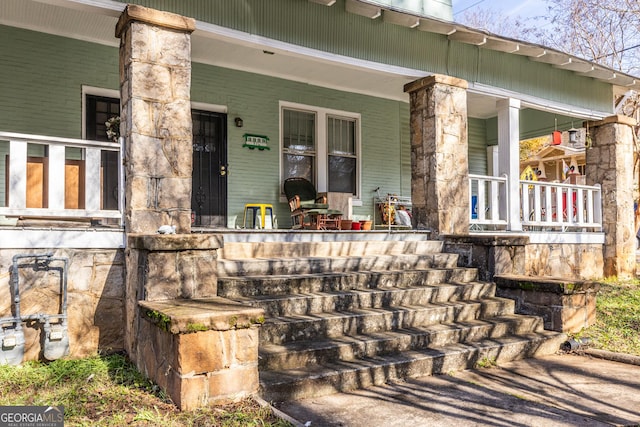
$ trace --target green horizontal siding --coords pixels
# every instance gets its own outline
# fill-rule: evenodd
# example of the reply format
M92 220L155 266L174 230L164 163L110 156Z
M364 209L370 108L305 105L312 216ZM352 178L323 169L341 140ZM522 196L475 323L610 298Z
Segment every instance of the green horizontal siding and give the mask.
M386 23L380 17L374 20L354 14L346 13L344 0L339 0L330 8L305 0L215 0L130 0L129 2L193 17L201 21L306 47L355 58L457 77L467 80L597 111L612 112L612 90L608 84L542 63L535 62L524 56L499 52L457 42L450 42L446 36Z
M81 138L82 85L113 89L118 89L119 82L118 49L77 40L3 26L0 26L0 56L2 63L0 71L0 130L62 137Z
M228 110L229 194L228 213L241 219L244 203L256 201L273 203L281 224L289 224L288 206L279 201L279 100L359 113L362 117L362 207L355 207L354 214L371 216L373 191L378 185L385 191L410 195L410 170L402 170L410 164L408 117L408 104L349 93L249 73L194 63L192 77L192 101L226 106ZM8 42L0 44L3 65L0 69L0 82L3 96L0 100L0 131L77 138L81 138L82 98L81 86L86 85L109 89L118 89L118 49L36 32L0 26L0 37ZM244 133L264 134L270 138L271 151L248 150L242 147ZM245 127L237 128L232 124L235 117L243 117Z
M9 142L5 141L0 141L0 207L5 207L7 188L6 175L5 171L7 166L6 161L9 154Z
M519 93L529 94L563 103L606 112L611 112L613 107L612 88L609 84L586 77L579 76L571 71L558 69L546 64L534 61L526 57L477 48L479 52L479 57L477 81L486 84L499 87Z
M229 125L228 136L229 190L228 210L231 220L234 216L241 222L245 203L272 203L280 226L289 227L290 219L288 205L280 202L279 171L280 154L279 149L279 100L319 107L347 111L361 114L362 201L364 206L354 208L354 215L372 215L374 189L381 186L381 191L406 195L410 195L410 165L408 115L408 105L404 103L327 89L300 83L207 65L194 63L192 81L193 101L226 105L228 109ZM262 151L242 148L244 133L254 133L268 136L271 149ZM244 124L242 128L233 127L233 117L242 117Z
M468 156L469 173L474 174L487 175L487 165L486 120L469 118L468 123Z
M574 127L582 127L582 121L574 119L570 117L549 113L531 109L523 109L520 114L520 139L522 140L551 134L555 129L563 131Z

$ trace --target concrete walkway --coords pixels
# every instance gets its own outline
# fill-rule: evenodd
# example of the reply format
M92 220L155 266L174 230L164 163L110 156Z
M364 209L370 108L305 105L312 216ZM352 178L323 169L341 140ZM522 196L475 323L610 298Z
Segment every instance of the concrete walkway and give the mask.
M623 426L640 425L640 366L585 356L569 354L511 362L500 366L429 377L424 377L367 389L279 404L279 409L303 425L328 427L459 426Z

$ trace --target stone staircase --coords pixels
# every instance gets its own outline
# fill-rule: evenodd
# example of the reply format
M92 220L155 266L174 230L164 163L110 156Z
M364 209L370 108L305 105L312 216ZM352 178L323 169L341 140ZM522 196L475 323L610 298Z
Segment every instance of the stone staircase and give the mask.
M554 353L565 339L565 335L544 330L541 318L514 314L514 301L495 297L495 284L478 281L476 269L457 267L457 255L442 252L442 242L428 240L425 233L303 233L264 233L259 241L240 234L225 237L225 246L218 261L218 294L222 297L263 308L267 317L260 331L259 360L261 395L271 401L282 401L322 395L361 388L403 378L443 373L512 360Z

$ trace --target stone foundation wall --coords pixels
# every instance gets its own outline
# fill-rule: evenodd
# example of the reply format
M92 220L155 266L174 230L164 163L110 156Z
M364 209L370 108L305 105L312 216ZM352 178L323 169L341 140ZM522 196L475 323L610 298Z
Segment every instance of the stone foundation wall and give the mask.
M56 250L44 249L5 249L0 251L0 317L12 317L11 269L14 255L52 253L55 258L67 257L69 261L67 285L67 304L70 357L76 358L88 356L98 351L120 351L124 349L124 254L122 250L75 249L60 249ZM61 275L59 271L36 271L32 268L20 268L19 286L21 315L48 314L56 314L60 312ZM24 360L36 360L41 358L41 341L42 326L37 322L32 321L22 325L25 336L25 349ZM31 262L30 258L20 262Z
M530 244L527 236L446 236L444 250L450 253L457 253L459 257L458 266L475 267L479 269L479 279L492 282L494 275L511 274L530 276L542 276L573 279L590 280L603 278L603 257L602 244Z
M259 326L264 320L264 312L260 309L245 306L220 298L212 298L204 300L177 300L161 302L141 302L141 316L138 322L139 340L137 344L138 354L136 363L139 370L165 390L175 404L182 410L190 410L205 406L233 402L256 393L259 386L258 361Z
M596 320L596 298L599 287L598 283L586 281L569 282L547 278L505 275L495 277L497 288L497 296L516 300L516 313L539 316L543 319L545 329L561 332L575 333L594 324Z
M528 276L545 276L583 279L587 280L603 278L603 252L601 244L527 244L525 248L525 257L524 274ZM496 274L507 272L503 269Z
M201 298L213 297L217 295L217 251L222 245L222 237L218 235L192 234L188 235L175 234L170 235L139 235L129 234L127 242L127 266L126 313L126 337L125 348L135 362L138 354L136 340L140 338L137 329L139 312L138 301L162 301L178 299Z

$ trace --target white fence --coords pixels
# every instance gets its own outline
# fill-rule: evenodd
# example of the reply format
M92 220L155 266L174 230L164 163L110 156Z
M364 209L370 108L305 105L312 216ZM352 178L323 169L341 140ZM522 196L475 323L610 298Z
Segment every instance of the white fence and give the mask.
M599 185L592 186L534 181L520 181L519 197L520 201L520 221L525 231L602 231L602 200L601 189ZM470 197L470 229L475 230L489 229L493 230L506 229L510 222L507 216L509 203L514 201L516 197L509 197L507 189L507 176L495 177L476 175L469 175Z
M532 230L542 229L547 230L552 230L556 229L561 231L583 229L598 231L602 230L602 198L600 185L591 186L541 182L537 181L521 181L520 189L521 199L522 225Z
M121 143L93 141L12 133L0 132L0 141L6 147L8 141L8 153L0 161L0 171L4 176L4 200L0 200L0 215L8 217L29 217L95 219L114 218L122 222L123 202L123 176ZM113 192L117 194L117 208L103 209L104 183L102 169L103 152L114 152L117 157L117 182ZM28 154L29 150L39 152L38 157ZM73 202L69 202L70 190L74 191ZM73 152L75 160L70 160L69 152Z
M507 187L507 176L495 177L477 175L469 174L470 195L469 204L471 213L470 224L472 229L481 229L487 226L494 228L506 227L508 220L506 216L508 211L507 207L509 202ZM501 211L500 207L502 198L505 202L505 209Z

